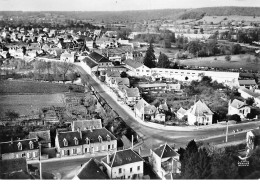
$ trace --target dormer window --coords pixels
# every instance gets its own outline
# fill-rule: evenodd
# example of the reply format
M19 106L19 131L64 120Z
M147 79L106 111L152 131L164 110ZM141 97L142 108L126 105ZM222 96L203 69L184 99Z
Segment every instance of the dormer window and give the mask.
M101 144L102 142L102 138L99 134L98 139Z
M108 134L107 137L107 141L111 141L111 138Z
M63 140L64 146L68 146L68 141L64 138Z
M18 146L18 150L22 150L22 145L20 141L17 145Z
M86 144L90 144L90 142L89 138L86 138Z
M32 141L30 141L29 144L30 149L33 149L34 147L34 145Z
M78 145L78 140L75 136L74 139L75 145Z

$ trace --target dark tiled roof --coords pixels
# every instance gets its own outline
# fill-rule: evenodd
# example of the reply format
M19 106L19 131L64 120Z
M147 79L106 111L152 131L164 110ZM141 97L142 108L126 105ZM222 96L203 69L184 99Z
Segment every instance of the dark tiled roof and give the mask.
M0 175L10 173L16 171L26 171L28 170L27 163L26 159L24 158L17 158L19 159L14 159L0 160Z
M21 151L34 150L38 148L38 141L35 140L37 139L26 139L24 140L19 140L11 142L12 141L6 142L4 142L0 143L1 149L1 154L10 153L18 152ZM18 143L20 142L22 146L22 150L18 150ZM29 144L31 140L33 143L33 149L30 149L30 145Z
M102 141L106 141L108 140L107 136L109 135L111 140L116 140L116 137L110 132L105 128L100 128L102 129L98 129L88 130L82 131L82 139L83 143L86 143L86 139L87 137L90 141L90 143L95 143L99 142L99 138L97 137L101 136L102 137Z
M87 57L83 59L83 63L84 62L91 68L95 67L96 65L97 67L97 63L94 62L91 58Z
M80 130L86 130L91 128L89 127L102 128L102 126L101 119L94 119L92 120L81 120L73 121L72 126L71 124L72 130L73 131L77 131L78 128L80 128Z
M94 61L98 63L101 62L110 62L112 61L108 61L110 60L96 52L93 52L89 54L89 57L94 60Z
M60 148L73 146L77 146L82 144L82 139L81 141L80 133L78 132L73 132L70 131L66 132L62 132L58 133L58 139L60 147ZM68 146L64 146L64 144L63 140L66 139L68 143ZM73 139L77 138L78 142L78 145L75 144L75 140Z
M110 163L108 163L106 162L107 160L105 157L103 160L103 161L107 163L110 167L115 167L124 165L137 162L144 161L138 154L131 149L127 149L127 150L118 151L113 154L109 156L110 160Z
M153 150L160 158L167 158L171 157L178 156L178 153L173 150L168 144L164 144L166 145L163 145Z
M45 130L47 131L41 131L29 132L29 138L37 138L38 136L38 140L41 142L42 141L49 142L51 141L50 134L50 130Z
M108 179L108 176L103 172L102 171L97 164L93 158L91 158L88 162L84 164L77 175L78 178L81 179Z

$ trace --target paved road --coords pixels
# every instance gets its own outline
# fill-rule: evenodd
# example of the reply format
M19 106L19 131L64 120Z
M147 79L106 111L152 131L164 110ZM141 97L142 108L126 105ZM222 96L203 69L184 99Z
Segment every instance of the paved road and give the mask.
M133 128L135 131L143 136L145 143L148 148L158 146L158 144L167 142L171 144L176 144L176 147L185 146L190 140L195 139L200 140L198 139L205 138L211 136L225 135L226 130L224 126L224 128L217 128L205 130L191 131L169 131L151 128L140 124L133 116L119 106L120 103L116 102L109 94L109 92L105 92L99 84L88 74L81 67L77 67L82 76L82 78L86 78L88 80L89 84L93 86L96 91L105 99L112 109L113 109L122 117L126 124ZM246 130L256 128L260 125L256 122L252 122L247 124L238 124L234 126L229 126L229 131L240 129ZM216 137L206 141L217 143L222 143L221 137ZM238 135L237 140L241 140L245 139L245 135Z

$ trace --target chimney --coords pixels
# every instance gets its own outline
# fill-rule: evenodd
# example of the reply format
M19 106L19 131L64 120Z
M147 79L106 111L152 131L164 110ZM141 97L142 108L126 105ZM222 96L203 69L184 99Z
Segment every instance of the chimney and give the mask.
M107 164L110 164L110 161L109 154L107 154Z

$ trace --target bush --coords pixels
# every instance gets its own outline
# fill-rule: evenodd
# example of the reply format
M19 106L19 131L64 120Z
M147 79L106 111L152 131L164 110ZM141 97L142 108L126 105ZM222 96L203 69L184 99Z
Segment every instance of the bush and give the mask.
M240 116L236 114L233 115L229 116L228 115L228 120L233 120L237 122L240 122L241 120Z
M228 55L226 56L225 57L226 62L227 61L231 61L231 57L232 56Z

